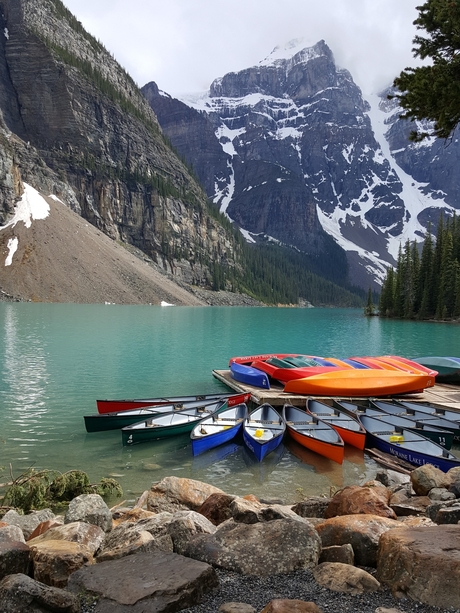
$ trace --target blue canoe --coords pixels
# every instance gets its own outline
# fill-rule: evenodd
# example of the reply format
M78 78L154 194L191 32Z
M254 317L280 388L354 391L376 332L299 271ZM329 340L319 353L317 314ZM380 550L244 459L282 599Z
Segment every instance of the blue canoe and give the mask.
M250 413L243 423L243 439L245 444L254 454L258 461L262 461L265 456L277 448L281 443L286 430L286 426L285 421L279 413L268 403L264 403Z
M243 425L244 420L248 415L247 405L243 403L224 410L217 414L210 415L201 420L193 429L190 434L193 455L195 456L223 444L230 442L237 436Z
M429 426L434 426L452 432L456 440L460 437L460 423L458 420L459 414L456 414L457 420L453 421L453 415L451 416L452 411L445 411L441 413L436 413L425 405L414 405L417 403L413 403L404 401L388 402L376 400L372 400L371 405L393 415L397 415L421 422Z
M367 433L369 447L373 447L406 461L415 466L430 464L445 472L455 467L460 467L460 460L447 450L427 438L408 429L398 427L379 419L362 414L359 418Z
M248 365L232 362L230 366L231 377L235 380L252 386L266 389L270 389L270 384L268 376L265 372Z

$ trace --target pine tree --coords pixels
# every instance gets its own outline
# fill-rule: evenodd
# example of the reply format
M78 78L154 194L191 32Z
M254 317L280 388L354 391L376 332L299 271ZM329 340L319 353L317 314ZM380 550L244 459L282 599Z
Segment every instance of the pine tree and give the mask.
M394 81L394 86L401 92L396 95L405 112L403 118L435 121L433 133L436 137L447 138L453 133L460 120L460 2L456 0L428 0L422 6L418 6L419 16L414 22L418 30L426 30L426 36L416 35L413 41L414 45L413 49L415 57L430 59L429 64L416 68L406 68ZM411 135L412 140L420 140L430 135L426 132L418 133L414 130Z

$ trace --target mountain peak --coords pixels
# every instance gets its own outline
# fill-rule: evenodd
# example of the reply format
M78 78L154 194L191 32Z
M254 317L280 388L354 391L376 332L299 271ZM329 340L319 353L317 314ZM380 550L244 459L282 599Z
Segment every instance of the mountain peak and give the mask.
M281 64L285 62L294 60L294 63L306 62L321 56L326 56L331 57L332 53L324 40L320 40L316 44L312 45L304 38L298 38L290 41L283 45L276 46L270 54L263 60L259 62L259 66L267 66Z

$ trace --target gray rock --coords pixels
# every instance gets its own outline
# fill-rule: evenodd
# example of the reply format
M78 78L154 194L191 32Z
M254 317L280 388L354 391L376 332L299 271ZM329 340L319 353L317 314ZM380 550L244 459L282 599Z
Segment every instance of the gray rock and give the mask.
M28 514L24 515L19 514L17 511L13 510L8 511L3 517L2 520L6 523L17 526L22 530L25 539L27 540L32 533L41 522L55 518L55 516L51 509L45 509L38 511L34 511Z
M213 535L198 535L191 540L185 550L184 554L211 564L248 575L257 575L264 576L290 572L299 568L313 568L317 564L321 549L321 541L315 529L306 520L290 518L252 524L244 524L229 520L220 525Z
M447 508L443 508L439 509L436 515L435 520L435 524L456 524L460 522L460 504Z
M150 611L157 613L164 611L176 611L198 604L204 595L218 585L217 575L210 565L172 553L143 553L127 556L120 559L82 568L71 575L67 586L71 592L87 594L98 598L98 611L124 613L142 613Z
M0 595L1 609L2 613L79 613L81 609L79 599L73 594L61 589L47 586L31 578L24 574L12 574L0 581Z
M187 547L189 541L197 534L213 534L216 530L216 526L203 516L196 512L192 511L182 511L174 514L167 528L172 540L175 553L182 554Z
M5 542L11 542L13 541L25 543L25 540L23 532L19 526L13 525L7 525L9 526L0 527L0 543Z
M323 497L311 497L296 504L292 508L293 511L300 516L305 518L309 517L324 518L324 513L330 502L331 498Z
M133 522L124 522L115 527L106 537L103 545L97 557L97 561L105 561L111 559L116 559L133 553L146 552L152 552L156 550L167 552L173 552L173 542L169 532L169 525L173 516L169 513L161 513Z
M375 480L379 481L385 486L393 490L393 491L397 488L408 483L410 484L410 477L405 474L399 473L390 469L383 469L376 472Z
M0 542L0 579L2 579L8 575L15 573L22 573L27 574L29 571L31 556L31 552L29 547L25 543L13 541L8 542Z
M96 494L85 494L73 499L70 503L64 519L65 524L76 522L84 522L98 526L105 532L110 532L112 529L112 515L108 507L100 495Z
M444 488L434 488L430 490L428 495L429 499L435 501L441 501L454 500L456 497L454 493Z

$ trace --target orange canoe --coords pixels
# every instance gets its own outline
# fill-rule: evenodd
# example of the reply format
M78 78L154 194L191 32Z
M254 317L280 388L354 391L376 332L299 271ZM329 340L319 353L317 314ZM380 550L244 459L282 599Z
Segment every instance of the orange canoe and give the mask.
M282 415L286 423L286 430L291 438L304 447L336 462L342 465L344 456L344 442L339 434L331 425L300 409L288 404L284 404Z
M417 392L431 386L434 378L426 374L417 374L394 370L365 369L367 370L339 370L316 375L306 378L288 381L284 388L284 392L308 395L331 396L351 396L360 397L396 395Z
M311 398L307 400L306 407L307 412L332 426L336 430L345 443L364 451L366 439L366 431L358 419L343 411L336 407L332 407L319 400Z

